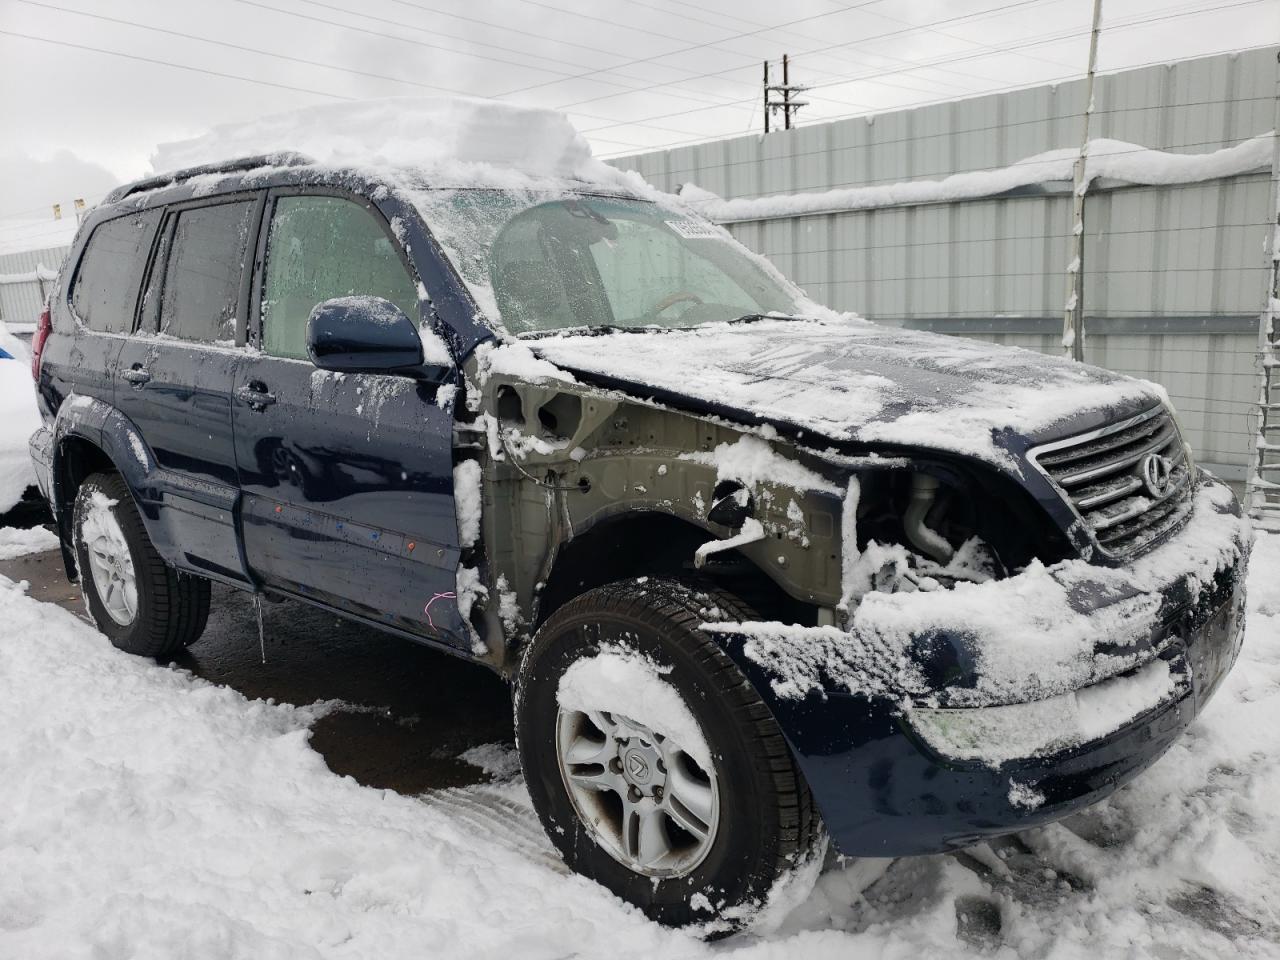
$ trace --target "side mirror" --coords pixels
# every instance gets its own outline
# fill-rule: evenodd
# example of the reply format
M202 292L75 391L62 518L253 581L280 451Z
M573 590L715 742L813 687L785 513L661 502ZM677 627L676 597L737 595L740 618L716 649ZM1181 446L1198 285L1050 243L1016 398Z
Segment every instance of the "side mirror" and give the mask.
M369 296L351 296L328 300L316 306L308 319L306 340L308 354L317 368L346 373L390 373L423 374L450 369L452 362L447 347L434 332L421 332L396 304L382 298ZM431 356L424 359L424 340L428 337Z

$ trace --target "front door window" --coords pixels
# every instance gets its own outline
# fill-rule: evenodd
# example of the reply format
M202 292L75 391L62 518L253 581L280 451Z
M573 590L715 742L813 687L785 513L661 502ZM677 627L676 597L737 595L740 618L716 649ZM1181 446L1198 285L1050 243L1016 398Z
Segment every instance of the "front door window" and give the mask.
M261 310L263 351L272 356L306 360L306 323L315 305L336 297L362 295L382 297L394 303L412 319L418 316L416 285L381 223L368 208L351 200L329 196L292 196L276 200L269 233Z

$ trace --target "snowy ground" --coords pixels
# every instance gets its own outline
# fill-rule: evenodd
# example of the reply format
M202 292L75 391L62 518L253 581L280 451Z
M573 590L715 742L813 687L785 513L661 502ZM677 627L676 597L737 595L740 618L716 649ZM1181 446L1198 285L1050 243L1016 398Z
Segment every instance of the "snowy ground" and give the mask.
M1068 822L955 856L858 862L834 871L774 929L710 946L654 925L594 885L565 872L539 830L507 747L468 750L466 759L492 772L494 783L412 797L364 787L332 774L308 744L309 726L325 709L278 706L118 653L74 615L24 596L21 584L0 583L0 958L228 958L569 957L956 957L1280 957L1280 670L1280 536L1263 536L1257 544L1250 582L1250 626L1240 662L1204 716L1156 767L1107 803ZM0 530L0 547L16 539Z

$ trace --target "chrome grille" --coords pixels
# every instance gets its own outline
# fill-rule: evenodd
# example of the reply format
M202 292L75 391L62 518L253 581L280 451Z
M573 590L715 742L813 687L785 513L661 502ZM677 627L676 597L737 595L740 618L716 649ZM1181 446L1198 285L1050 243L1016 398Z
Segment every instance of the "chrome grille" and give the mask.
M1193 469L1174 420L1165 406L1158 406L1139 415L1091 432L1034 448L1029 458L1058 488L1088 528L1101 552L1112 557L1128 557L1160 540L1184 521L1190 512Z

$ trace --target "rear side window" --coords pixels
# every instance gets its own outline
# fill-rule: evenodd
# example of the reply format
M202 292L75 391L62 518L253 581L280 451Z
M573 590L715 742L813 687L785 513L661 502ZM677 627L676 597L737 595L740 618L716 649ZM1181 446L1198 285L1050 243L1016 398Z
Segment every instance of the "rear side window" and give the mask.
M72 305L77 316L89 329L100 332L125 333L131 330L140 285L161 213L159 208L107 221L97 226L91 235L78 269L72 290Z
M161 333L187 340L207 342L235 341L236 312L254 205L251 200L183 210L179 213L173 231L162 290L159 329Z
M349 295L377 296L391 301L417 322L417 286L376 215L359 203L332 196L294 196L276 200L269 234L261 310L264 352L279 357L306 359L306 325L313 307L326 300Z

